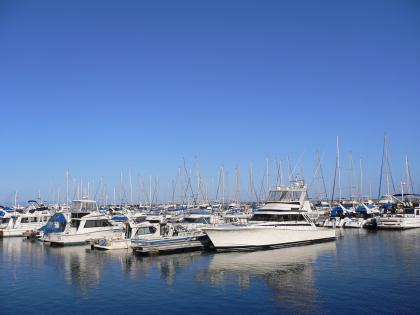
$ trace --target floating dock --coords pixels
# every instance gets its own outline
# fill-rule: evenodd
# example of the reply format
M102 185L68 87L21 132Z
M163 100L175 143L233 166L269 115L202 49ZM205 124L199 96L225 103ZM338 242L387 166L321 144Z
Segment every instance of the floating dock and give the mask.
M209 241L205 234L198 236L182 236L167 238L163 238L151 240L132 241L132 248L135 253L142 254L158 254L188 251L202 250L209 247Z

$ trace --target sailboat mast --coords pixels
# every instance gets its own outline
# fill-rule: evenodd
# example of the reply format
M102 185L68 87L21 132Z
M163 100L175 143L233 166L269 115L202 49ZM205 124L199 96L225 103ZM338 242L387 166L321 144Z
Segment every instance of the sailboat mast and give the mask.
M359 191L359 195L360 201L362 201L363 195L363 161L361 158L359 161L360 176Z
M266 188L267 193L266 197L267 199L270 190L269 177L269 160L267 157L266 162Z
M336 139L337 153L337 168L338 180L339 196L339 200L343 199L342 198L341 180L340 162L340 154L339 143L339 139L338 135Z
M149 207L151 211L152 208L152 177L150 174L149 179Z
M350 199L352 200L354 199L353 186L353 162L352 153L350 150L349 154L350 170L349 183L350 181L350 191L349 189L350 195Z
M412 193L414 192L413 188L412 181L410 173L408 158L408 156L406 156L405 159L405 164L406 178L406 182L408 186L408 193Z
M69 203L69 171L67 168L66 175L66 205L70 204Z
M114 186L113 191L113 205L116 206L116 189Z
M225 200L225 181L224 166L221 167L222 183L222 209L224 208Z
M282 160L280 159L279 163L280 179L280 186L283 186L283 173L282 164Z
M130 193L130 204L133 205L133 188L132 184L131 169L129 169L129 177Z

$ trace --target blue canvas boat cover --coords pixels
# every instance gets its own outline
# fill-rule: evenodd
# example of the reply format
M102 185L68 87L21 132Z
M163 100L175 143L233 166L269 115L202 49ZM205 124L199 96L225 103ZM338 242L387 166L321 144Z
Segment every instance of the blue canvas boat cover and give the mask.
M367 212L366 208L364 206L360 205L356 208L356 212Z
M46 225L45 225L38 230L43 231L45 232L43 233L53 233L64 232L67 222L66 218L65 217L62 213L55 213L49 220Z
M339 215L343 212L343 209L342 208L337 206L338 207L334 207L333 210L332 208L330 213L331 217L335 217Z
M128 217L124 216L115 216L110 220L116 221L123 222L128 220Z

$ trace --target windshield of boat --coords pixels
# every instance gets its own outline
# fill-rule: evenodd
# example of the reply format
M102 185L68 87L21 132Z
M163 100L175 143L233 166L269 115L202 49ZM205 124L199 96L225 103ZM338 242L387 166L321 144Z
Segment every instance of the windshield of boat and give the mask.
M209 217L195 217L197 218L191 217L187 217L183 219L184 224L185 223L201 223L208 224L210 220L209 221Z
M80 225L80 220L74 219L76 220L72 220L71 223L71 227L78 229Z
M305 221L305 220L302 214L285 214L281 215L277 214L260 214L256 213L258 214L254 214L250 220L251 221L274 221L278 222L289 221Z
M136 235L141 236L139 235L143 235L154 234L156 231L157 230L156 227L151 226L147 226L145 227L141 227L137 230Z
M281 191L270 191L270 193L267 202L295 202L299 201L303 193L303 191L283 190Z

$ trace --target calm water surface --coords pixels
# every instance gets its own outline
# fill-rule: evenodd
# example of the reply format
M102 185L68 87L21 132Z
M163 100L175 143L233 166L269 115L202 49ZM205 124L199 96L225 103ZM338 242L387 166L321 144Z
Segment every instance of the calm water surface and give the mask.
M100 252L84 247L52 248L44 244L21 239L0 239L0 314L136 314L194 314L198 312L203 314L224 313L228 314L291 313L341 313L420 314L420 229L400 232L386 231L373 232L354 230L343 231L342 236L335 242L300 247L244 253L187 253L155 257L136 257L128 251Z

